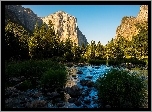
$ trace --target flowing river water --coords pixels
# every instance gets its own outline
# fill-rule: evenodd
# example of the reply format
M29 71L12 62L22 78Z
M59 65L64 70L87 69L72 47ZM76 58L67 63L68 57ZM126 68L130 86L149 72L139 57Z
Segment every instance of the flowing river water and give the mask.
M82 93L81 94L77 99L79 102L79 104L75 105L77 103L72 103L66 102L65 106L63 107L66 108L98 108L98 97L97 92L98 92L96 88L90 84L94 84L99 77L102 77L103 74L108 72L109 71L111 67L107 67L106 65L102 65L100 66L88 66L78 67L74 67L68 68L70 72L69 75L66 87L71 87L75 85L77 85L77 87L81 89ZM86 84L85 86L85 82L88 83L86 82L90 83L88 85ZM70 98L72 97L68 97L68 99Z

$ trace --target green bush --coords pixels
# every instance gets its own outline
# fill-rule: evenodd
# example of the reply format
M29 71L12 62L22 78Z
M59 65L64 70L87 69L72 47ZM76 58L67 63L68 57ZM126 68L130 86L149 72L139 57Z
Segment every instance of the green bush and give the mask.
M98 89L99 90L98 95L100 100L101 98L103 105L109 105L113 108L138 108L142 106L142 103L144 99L144 85L141 79L136 76L137 75L132 75L128 72L124 70L121 71L116 69L110 69L112 70L107 73L108 74L104 74L104 76L99 78L97 81Z
M37 78L40 79L44 72L48 71L51 67L53 70L60 69L65 69L65 67L63 65L59 64L56 62L54 62L50 60L27 60L29 61L17 62L9 62L5 63L5 77L6 81L5 81L7 84L5 85L11 85L9 84L7 83L12 83L7 81L9 80L8 79L12 77L18 77L23 76L27 79L31 78L30 79L33 86L34 85L36 86L37 85L35 79L35 77L39 77Z
M67 79L67 73L65 69L60 69L62 68L58 69L60 68L56 69L51 69L53 68L50 69L44 73L42 77L41 78L41 84L42 88L49 88L53 89L62 88L65 86Z
M35 76L40 77L42 74L44 72L50 68L50 67L54 67L57 66L58 68L58 64L49 60L27 60L29 61L17 62L12 62L8 64L6 64L5 69L5 76L11 77L15 77L24 76L29 78L31 75L32 77Z

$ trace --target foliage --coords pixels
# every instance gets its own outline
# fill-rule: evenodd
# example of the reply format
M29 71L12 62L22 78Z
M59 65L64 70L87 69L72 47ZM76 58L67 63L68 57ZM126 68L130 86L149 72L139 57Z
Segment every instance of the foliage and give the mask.
M144 97L144 85L141 79L135 75L131 74L128 72L124 70L111 69L113 70L109 71L106 75L105 73L104 76L99 78L97 82L98 86L99 93L98 94L99 97L102 101L103 105L111 105L112 108L139 108L143 105L142 104Z
M65 69L51 69L53 68L49 69L49 70L45 72L41 78L41 84L43 88L49 88L53 89L62 88L65 86L66 82L67 78L66 80L67 76L67 71L66 73Z
M62 75L65 75L66 71L65 67L64 66L64 65L56 63L58 62L53 62L50 60L28 60L30 61L16 62L9 62L5 63L5 73L6 83L12 83L7 81L9 80L9 79L13 77L17 77L18 78L22 76L24 76L27 80L28 82L32 84L32 87L37 87L39 85L36 81L35 77L37 77L37 80L40 80L41 77L45 77L45 75L43 76L41 75L46 74L47 71L51 69L52 70L51 72L55 74L58 74L57 77L53 77L58 79L53 79L55 80L59 80L59 75L61 75L60 78L64 81L64 78L66 78ZM24 86L26 88L31 87L31 86L27 84L29 83L24 82L21 86ZM9 85L11 84L7 84L5 85ZM59 82L61 82L64 83L61 81Z
M5 52L6 50L5 54L5 58L6 60L11 59L18 59L16 60L23 59L27 59L29 58L29 54L27 41L28 37L30 34L21 26L17 24L10 21L8 21L6 26L5 27Z
M40 78L44 72L48 70L50 68L57 69L62 68L61 65L60 66L57 62L53 62L49 60L27 60L29 61L15 62L11 62L5 63L5 76L6 80L7 80L12 77L19 77L24 76L27 80L29 77L32 81L34 77L38 77Z

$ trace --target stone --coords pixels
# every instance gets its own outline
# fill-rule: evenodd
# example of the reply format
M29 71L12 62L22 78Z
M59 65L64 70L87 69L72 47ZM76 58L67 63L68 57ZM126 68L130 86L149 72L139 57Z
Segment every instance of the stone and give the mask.
M87 99L83 101L85 102L83 103L89 104L92 102L88 99Z
M87 76L84 78L92 79L94 77L92 76Z
M73 103L78 99L74 98L71 98L69 99L68 100L69 103Z
M43 94L39 92L38 92L34 94L33 93L33 98L38 98Z
M81 101L78 100L73 103L77 106L81 106Z
M63 101L62 103L57 103L57 107L63 107L65 105Z
M82 86L93 87L94 86L94 82L90 80L86 80L82 79L81 81L80 79L80 83Z
M27 102L26 107L29 108L44 108L48 106L46 104L47 102L43 100L36 100L34 101L30 102L32 103Z
M95 69L99 69L101 67L98 66L96 67L95 68Z
M77 73L78 74L83 74L83 72L79 70Z
M82 92L80 88L76 85L72 86L70 89L70 87L66 87L66 92L72 97L76 97L80 96Z
M106 105L105 108L111 108L111 106L110 105Z
M49 96L49 99L53 99L59 97L61 95L59 93L55 92L49 93L48 91L47 95Z

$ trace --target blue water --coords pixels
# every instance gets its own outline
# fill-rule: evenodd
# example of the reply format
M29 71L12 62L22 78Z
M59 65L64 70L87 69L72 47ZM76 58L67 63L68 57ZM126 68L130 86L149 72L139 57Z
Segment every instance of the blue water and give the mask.
M93 87L88 88L87 86L83 86L80 84L80 80L90 80L94 82L96 82L96 81L98 78L103 76L103 74L108 72L109 70L110 72L111 67L107 67L106 65L102 65L100 66L88 66L80 67L76 67L76 69L81 71L84 73L82 74L77 74L77 79L73 79L73 81L76 81L76 85L80 88L84 88L83 89L84 92L89 89L90 91L89 90L89 95L83 98L83 100L81 101L82 105L80 106L75 106L75 104L74 103L70 103L65 107L68 108L83 108L85 105L85 108L98 108L98 104L97 102L98 98L98 94L97 96L98 92L97 89ZM83 101L84 100L89 100L92 102L89 104L85 104ZM92 78L91 79L87 78L86 77L88 76L92 76Z

